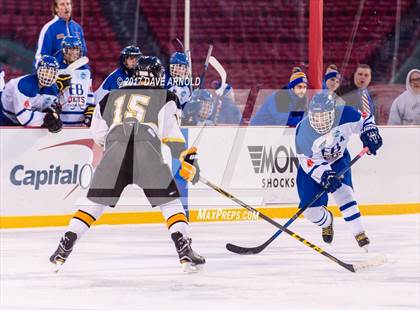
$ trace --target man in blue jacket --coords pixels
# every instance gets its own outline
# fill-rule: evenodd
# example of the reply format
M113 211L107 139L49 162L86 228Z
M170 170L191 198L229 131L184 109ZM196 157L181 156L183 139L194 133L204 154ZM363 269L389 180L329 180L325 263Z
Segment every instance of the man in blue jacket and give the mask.
M266 100L251 120L249 125L279 125L295 127L303 117L307 108L307 99L306 95L307 87L307 77L297 66L293 71L286 89L282 89L271 94Z
M58 56L57 60L62 61L60 53L61 49L61 42L64 37L71 36L78 37L82 43L82 51L83 55L87 55L87 49L82 27L71 18L72 8L72 0L53 0L52 7L54 18L44 25L39 36L35 58L34 68L36 68L39 61L43 55L48 55L56 57Z

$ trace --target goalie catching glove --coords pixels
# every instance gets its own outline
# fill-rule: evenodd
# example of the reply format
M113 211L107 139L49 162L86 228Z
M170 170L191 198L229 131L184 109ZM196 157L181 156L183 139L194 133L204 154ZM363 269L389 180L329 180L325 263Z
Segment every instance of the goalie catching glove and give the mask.
M184 151L180 154L181 168L180 173L179 171L180 176L186 180L191 182L193 184L197 183L199 179L200 169L198 164L197 151L197 147L193 147Z
M59 91L63 91L63 90L71 85L71 80L72 78L70 74L60 74L57 79L56 82L56 83L58 87Z
M367 147L369 150L368 154L370 155L371 154L376 155L376 151L381 147L383 143L382 138L379 133L378 128L374 125L367 125L362 131L360 138L363 144L363 147Z

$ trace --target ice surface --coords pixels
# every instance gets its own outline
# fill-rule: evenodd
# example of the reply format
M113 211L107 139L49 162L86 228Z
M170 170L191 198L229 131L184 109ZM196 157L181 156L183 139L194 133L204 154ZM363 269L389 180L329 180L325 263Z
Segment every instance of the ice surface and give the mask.
M369 217L364 218L368 235L372 241L371 254L366 254L358 247L341 217L335 220L335 242L331 247L322 243L319 229L305 220L299 220L290 227L294 231L346 262L358 262L377 253L387 253L392 260L385 265L362 273L351 273L285 234L280 236L268 248L258 255L242 256L228 252L224 247L227 242L249 246L259 245L275 232L275 228L266 222L198 223L191 224L193 248L207 258L207 264L201 272L193 274L182 273L172 242L163 224L110 226L93 227L78 243L69 259L58 274L53 273L48 258L55 249L64 228L9 230L0 231L1 310L18 309L26 310L141 309L367 309L420 309L419 237L420 215Z

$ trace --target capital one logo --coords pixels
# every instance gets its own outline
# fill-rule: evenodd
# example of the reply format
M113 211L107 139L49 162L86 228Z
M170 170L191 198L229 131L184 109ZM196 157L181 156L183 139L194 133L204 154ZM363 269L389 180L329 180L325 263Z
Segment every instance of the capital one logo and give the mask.
M288 149L287 147L282 145L277 147L268 147L260 145L255 146L248 146L249 153L255 173L259 174L266 173L283 173L287 172L294 173L294 168L298 169L298 159L290 146Z

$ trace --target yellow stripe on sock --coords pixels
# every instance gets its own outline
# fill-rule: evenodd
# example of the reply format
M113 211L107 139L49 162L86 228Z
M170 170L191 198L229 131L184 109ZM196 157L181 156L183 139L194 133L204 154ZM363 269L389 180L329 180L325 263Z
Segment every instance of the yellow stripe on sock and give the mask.
M83 210L78 210L73 217L74 218L76 218L84 223L89 227L94 223L96 219L91 215L86 212L82 211Z
M168 218L167 223L167 228L170 229L170 227L174 224L178 222L183 222L188 223L188 221L185 215L186 214L181 213L177 213Z

